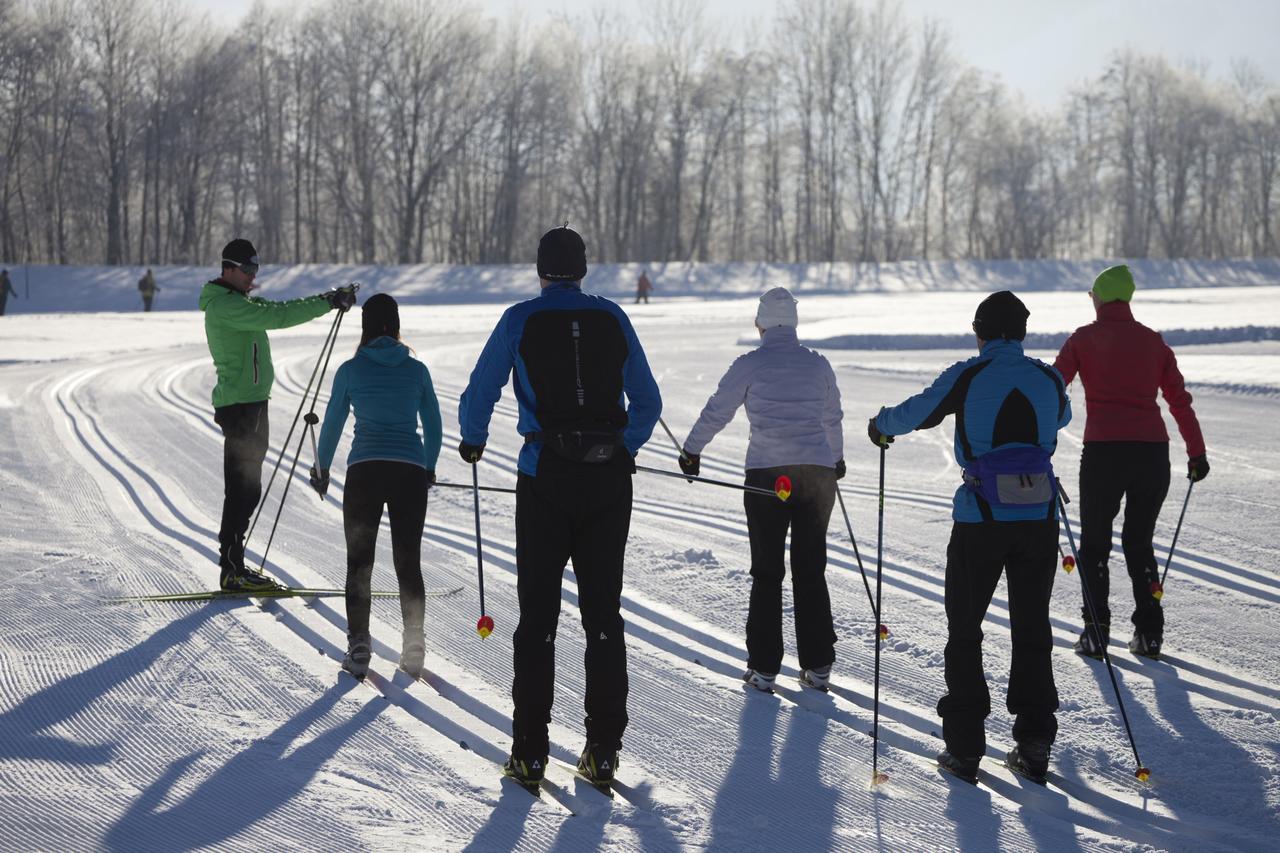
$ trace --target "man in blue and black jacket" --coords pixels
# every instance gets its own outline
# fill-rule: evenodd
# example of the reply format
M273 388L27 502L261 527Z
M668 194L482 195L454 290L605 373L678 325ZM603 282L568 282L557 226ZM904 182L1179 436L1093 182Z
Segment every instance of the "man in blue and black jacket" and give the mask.
M542 294L506 309L484 348L459 403L462 459L474 464L483 454L493 409L512 373L519 412L517 428L525 442L518 459L516 522L519 624L514 635L513 746L505 772L530 788L541 782L549 749L548 726L553 701L554 643L560 608L562 574L572 558L586 640L585 671L586 745L579 766L584 775L603 784L611 782L626 724L628 683L623 621L620 612L624 558L631 511L634 457L649 438L661 412L661 398L643 350L626 314L611 300L581 292L587 258L582 238L567 226L549 231L540 241L537 262Z
M1058 433L1072 418L1062 378L1055 369L1022 353L1029 311L1013 293L1003 290L986 298L978 307L973 324L980 355L949 367L925 390L892 408L885 408L869 422L869 435L876 446L886 446L894 436L939 425L947 415L955 415L955 458L965 471L953 502L953 527L947 550L945 601L949 636L945 651L946 693L938 703L946 749L937 759L942 768L968 781L976 781L978 764L986 749L984 723L991 707L981 657L981 624L1002 572L1006 569L1013 651L1007 696L1008 711L1015 716L1013 735L1017 745L1007 758L1011 769L1043 783L1056 730L1058 699L1051 666L1052 637L1048 611L1056 565L1057 536L1056 483L1051 464Z

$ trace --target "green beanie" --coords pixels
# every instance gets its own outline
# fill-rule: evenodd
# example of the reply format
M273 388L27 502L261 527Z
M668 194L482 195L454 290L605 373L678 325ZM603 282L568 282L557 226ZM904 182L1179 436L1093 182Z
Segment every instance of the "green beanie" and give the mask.
M1098 275L1093 284L1092 291L1103 303L1115 301L1129 302L1135 291L1135 284L1130 269L1125 265L1116 265L1106 269Z

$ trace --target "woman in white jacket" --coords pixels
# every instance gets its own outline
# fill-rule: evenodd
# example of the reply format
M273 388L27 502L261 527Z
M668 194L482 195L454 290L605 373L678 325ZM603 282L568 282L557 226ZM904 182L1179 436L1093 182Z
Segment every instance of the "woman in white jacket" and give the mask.
M790 478L793 492L787 501L746 491L744 501L750 538L752 587L747 625L748 668L743 680L759 690L771 692L783 658L781 594L788 528L791 534L791 565L797 642L802 683L824 691L828 687L836 637L833 629L830 600L825 578L827 527L835 500L836 481L844 475L840 396L835 375L826 357L798 343L796 301L787 289L777 286L761 296L755 324L762 338L760 346L735 360L704 407L685 442L680 466L686 474L698 475L701 451L745 404L751 431L745 466L747 484L773 490L780 475Z

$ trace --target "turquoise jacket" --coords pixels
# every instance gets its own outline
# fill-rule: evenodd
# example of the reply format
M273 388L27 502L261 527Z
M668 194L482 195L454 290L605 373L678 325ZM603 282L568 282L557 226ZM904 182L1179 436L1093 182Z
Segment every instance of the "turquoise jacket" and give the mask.
M325 470L330 467L349 411L355 411L354 439L347 460L348 467L359 462L377 460L408 462L434 471L442 443L442 425L439 407L429 372L423 363L412 357L407 346L384 335L360 348L355 356L340 366L336 372L317 447L317 466ZM417 434L420 420L423 434Z

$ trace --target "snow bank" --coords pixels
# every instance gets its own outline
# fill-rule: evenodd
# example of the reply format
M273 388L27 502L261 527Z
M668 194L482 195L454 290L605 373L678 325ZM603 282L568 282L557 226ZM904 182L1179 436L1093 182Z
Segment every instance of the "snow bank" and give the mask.
M593 292L620 297L631 296L641 270L648 269L655 285L654 297L687 296L747 296L779 284L804 293L890 293L936 291L987 292L1004 289L1020 291L1082 291L1102 267L1118 262L1113 259L1088 261L991 261L801 264L730 263L600 264L591 266L586 284ZM377 266L307 264L263 266L259 279L262 294L277 299L301 297L352 281L361 281L367 292L388 292L407 304L469 303L506 300L536 291L532 264L480 266L427 265ZM75 311L136 311L142 307L136 284L145 267L35 266L9 268L13 284L20 295L8 303L11 313L51 313ZM1141 288L1193 288L1280 284L1280 259L1217 261L1129 261ZM158 288L154 309L161 311L194 309L200 287L217 272L211 265L154 267Z

